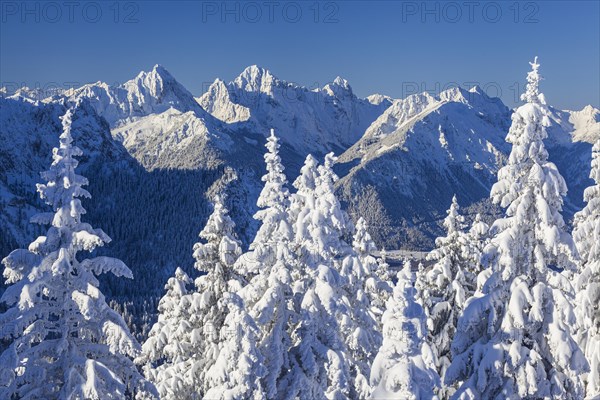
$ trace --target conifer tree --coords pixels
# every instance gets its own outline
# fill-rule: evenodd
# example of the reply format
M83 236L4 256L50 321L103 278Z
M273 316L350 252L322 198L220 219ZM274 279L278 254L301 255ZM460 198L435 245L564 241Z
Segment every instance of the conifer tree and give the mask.
M82 151L74 145L71 130L74 111L70 108L62 118L63 130L58 148L53 148L53 161L49 170L41 175L47 183L36 186L41 198L52 207L53 212L38 214L32 222L50 226L46 233L31 243L28 250L20 249L14 251L2 261L5 267L4 276L9 285L1 299L9 308L0 315L1 337L9 344L0 356L0 399L98 399L153 398L157 396L156 389L140 375L131 359L139 353L140 346L129 331L122 317L109 307L99 289L98 275L108 273L121 277L132 278L132 273L122 261L107 257L87 258L80 262L76 255L82 251L90 252L111 240L101 229L96 229L80 220L85 211L79 199L92 197L83 187L88 184L87 179L74 172L78 165L76 157L82 155Z
M292 288L292 271L296 264L293 258L290 247L293 237L293 231L288 217L289 193L286 187L287 182L278 152L279 148L278 141L272 129L266 145L267 151L264 157L266 164L267 174L263 176L264 186L256 204L262 209L255 214L255 218L263 222L251 246L251 251L239 259L243 262L255 262L258 266L257 273L241 292L250 316L255 320L258 327L258 348L261 353L266 370L262 385L266 398L272 399L281 398L290 377L284 375L290 368L288 351L292 344L291 339L292 325L295 320L295 310Z
M483 257L484 250L489 241L488 235L489 231L489 225L482 221L480 214L477 214L469 230L463 237L464 241L462 249L462 258L465 263L464 269L469 274L476 277L475 288L475 293L480 293L482 289L483 284L490 274L490 269L485 269ZM469 282L471 286L474 282Z
M219 301L227 306L228 312L220 332L220 349L218 357L206 373L207 385L208 389L203 398L213 400L261 400L267 398L260 382L265 373L262 356L257 347L258 329L253 320L245 310L244 301L236 294L227 292Z
M425 315L422 308L415 300L415 291L410 263L406 263L404 267L397 275L398 280L393 292L387 303L387 308L383 315L383 343L374 361L371 371L370 380L374 389L371 398L375 400L384 399L413 399L417 400L436 399L433 389L439 385L439 380L433 364L431 351L425 341L426 333Z
M581 350L572 336L571 327L575 325L572 303L573 291L568 278L573 272L575 250L560 213L567 188L555 165L549 161L543 142L547 135L545 128L549 125L548 112L544 97L539 91L539 65L536 58L527 77L527 88L522 98L526 103L515 111L507 139L513 146L507 165L498 171L498 181L491 190L492 201L506 208L506 217L496 221L491 229L493 237L485 255L490 261L492 273L483 286L481 297L471 297L459 321L452 347L453 359L445 377L446 383L463 382L453 397L461 399L488 398L531 398L580 399L584 396L581 375L588 367Z
M292 198L290 213L296 220L292 220L294 228L294 253L299 262L298 270L300 279L294 285L293 290L300 298L298 303L297 322L292 333L293 346L290 350L290 358L293 366L290 375L294 379L287 379L286 398L344 399L349 397L352 386L346 349L338 322L341 313L348 315L347 300L344 300L343 286L345 282L336 267L334 258L341 256L340 244L341 230L345 228L346 218L339 214L337 201L334 197L332 183L336 178L331 169L334 160L333 155L328 155L326 165L317 168L313 157L308 156L298 179L294 182L297 192ZM332 215L339 215L335 220ZM350 246L345 245L345 251Z
M165 286L166 293L159 303L158 308L158 320L151 328L148 339L143 345L141 356L136 359L136 363L143 366L145 376L155 384L161 399L172 399L191 398L196 392L192 386L185 381L185 373L191 364L193 347L189 322L191 318L189 310L191 303L191 297L188 293L188 286L192 282L188 275L178 267L174 276L170 278Z
M585 377L586 383L586 398L591 399L600 397L600 311L599 307L600 301L600 138L595 144L592 150L592 165L590 177L595 183L584 191L584 200L588 203L583 209L575 215L575 225L573 236L581 257L581 269L576 281L576 311L578 323L577 340L589 363L590 369L589 374Z
M345 296L348 306L348 318L344 314L339 322L346 345L350 361L350 369L354 387L352 394L358 398L366 398L370 395L371 389L369 385L370 367L382 341L380 320L385 308L385 302L391 293L391 288L387 282L381 282L375 271L378 267L377 261L371 254L376 248L367 229L364 219L360 218L357 223L353 241L353 252L344 258L342 265L342 275L345 280Z
M166 286L167 294L163 299L158 322L153 327L148 341L144 344L143 353L137 362L144 364L146 376L154 381L160 389L161 398L172 399L195 396L201 398L210 387L206 376L207 372L216 361L222 346L220 333L229 309L225 303L220 301L226 293L240 291L245 282L234 266L241 252L240 242L235 237L235 226L222 202L221 196L215 198L214 208L204 228L199 235L202 241L194 245L195 268L204 274L195 280L195 290L184 292L188 277L179 270Z
M435 361L438 374L443 378L447 367L450 363L450 348L456 329L457 321L466 299L474 293L475 289L476 277L465 268L467 263L463 256L464 232L464 217L460 214L456 196L454 196L450 208L444 221L446 236L436 238L436 248L427 255L427 260L435 262L429 269L420 273L416 284L420 295L420 301L424 308L427 319L428 336L427 341L435 355ZM439 396L447 397L453 390L449 387L440 388Z

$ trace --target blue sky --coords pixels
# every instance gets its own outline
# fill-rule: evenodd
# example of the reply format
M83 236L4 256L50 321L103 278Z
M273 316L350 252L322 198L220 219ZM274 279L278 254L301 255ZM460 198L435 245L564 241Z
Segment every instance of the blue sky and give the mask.
M0 2L0 85L5 86L25 84L31 87L64 86L101 80L110 83L123 82L158 63L164 66L196 96L217 77L230 81L248 65L257 64L269 69L280 78L310 87L322 86L339 75L348 79L356 94L363 97L376 92L400 98L417 91L438 91L452 85L468 86L476 82L492 95L499 95L509 107L518 104L516 97L534 55L539 55L545 80L542 89L551 104L561 108L579 109L588 104L600 106L600 1L469 2L373 1L258 1L254 2L180 1L79 1L72 8L63 2L11 1Z

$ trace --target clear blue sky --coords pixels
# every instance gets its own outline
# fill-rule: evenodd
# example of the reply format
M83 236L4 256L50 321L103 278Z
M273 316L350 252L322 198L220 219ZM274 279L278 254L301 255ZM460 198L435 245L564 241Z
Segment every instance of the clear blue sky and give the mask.
M456 83L466 86L476 81L492 95L499 94L508 106L515 106L516 82L522 86L532 56L539 55L545 80L542 87L550 103L560 108L578 109L587 104L600 105L600 10L598 1L471 2L400 1L396 2L358 1L286 1L227 2L225 11L221 1L141 1L137 2L81 1L73 8L62 2L0 1L0 85L26 84L31 87L73 82L84 83L101 80L112 83L125 81L158 63L164 66L196 96L217 76L229 82L248 65L257 64L267 68L280 78L310 87L321 86L340 75L349 81L357 95L366 96L376 92L400 98L419 89L433 91Z

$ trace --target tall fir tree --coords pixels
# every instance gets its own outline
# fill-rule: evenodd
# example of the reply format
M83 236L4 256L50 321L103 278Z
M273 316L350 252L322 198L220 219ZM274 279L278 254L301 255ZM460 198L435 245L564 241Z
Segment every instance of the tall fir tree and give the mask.
M237 294L226 292L219 301L228 308L228 312L220 331L220 350L217 358L206 373L207 389L203 399L218 400L262 400L267 397L262 388L261 379L265 374L262 356L257 347L257 343L259 331L250 315L246 312L243 300Z
M347 303L349 319L344 315L339 322L346 345L349 358L353 388L351 395L357 398L366 398L370 396L371 388L369 384L370 368L376 354L382 343L381 326L381 317L385 308L385 302L391 293L391 288L387 282L382 282L374 271L379 267L377 260L370 254L377 249L367 229L364 219L359 218L353 238L353 251L343 259L341 273L345 281L345 299Z
M204 228L199 235L202 241L195 244L193 248L193 255L196 260L195 267L198 271L205 273L195 280L196 291L192 293L191 312L193 317L190 321L193 331L193 336L197 337L194 363L188 374L188 380L197 388L201 388L203 393L210 389L210 384L206 378L206 373L218 358L220 349L221 332L228 310L227 304L220 301L226 293L230 292L234 293L239 292L246 282L242 272L236 269L236 262L241 254L241 243L237 238L235 232L235 225L223 203L221 196L216 196L214 204L214 208Z
M334 258L339 255L339 247L341 220L333 221L330 216L337 211L328 206L335 205L335 199L330 196L331 180L336 178L329 172L334 156L328 155L327 167L318 167L312 156L307 157L305 164L301 170L301 174L294 183L297 191L292 198L290 213L294 229L294 253L299 262L298 269L300 278L293 286L293 291L299 297L297 313L297 322L292 333L293 346L290 350L290 359L293 364L292 374L294 378L289 380L285 398L344 399L348 398L352 387L348 362L344 340L341 336L338 320L341 313L348 313L346 304L342 301L344 282L338 270L334 265Z
M235 225L229 216L220 196L216 196L214 204L214 209L200 235L201 241L193 246L193 255L196 260L195 268L203 274L194 281L195 289L181 294L186 277L180 274L167 287L168 292L164 299L165 305L169 302L178 302L160 310L159 320L153 327L148 341L144 345L144 352L137 362L146 364L145 371L147 378L154 379L160 389L162 398L175 399L194 396L201 398L211 386L206 375L219 356L223 337L220 333L229 309L226 303L220 301L226 293L240 291L245 282L241 273L234 268L241 251L240 243L235 236Z
M489 242L489 225L482 220L480 214L477 214L469 230L463 237L464 241L462 248L462 257L464 261L464 269L469 274L476 277L475 289L475 293L480 294L484 283L490 275L490 269L485 268L483 258L484 250ZM474 283L470 282L471 286Z
M291 334L296 313L292 288L292 272L296 264L290 248L293 237L293 231L288 217L289 197L284 169L279 156L279 143L272 129L271 134L267 141L265 158L267 173L262 178L265 183L257 202L261 209L254 216L262 223L254 240L250 247L250 252L240 259L246 264L255 263L259 268L245 268L258 271L241 293L250 316L255 320L258 327L258 347L263 359L266 372L262 382L265 397L271 399L281 398L293 377L285 372L292 370L287 352L291 346Z
M132 273L122 261L107 257L90 258L79 261L76 255L83 250L89 252L111 241L101 229L95 229L80 219L85 212L80 199L92 197L83 187L88 184L87 179L74 172L78 165L76 157L82 155L82 151L74 145L71 130L75 112L70 108L62 118L63 129L59 147L53 149L53 161L49 170L42 174L47 183L36 186L41 198L52 207L53 212L40 214L33 218L33 222L50 226L46 233L31 243L28 250L15 250L3 260L5 281L10 284L0 300L9 307L0 317L1 335L9 344L0 357L0 399L98 399L157 398L156 389L140 375L131 359L139 353L140 346L129 331L122 317L109 307L99 289L98 274L110 273L118 277L132 278Z
M145 376L155 384L161 399L173 399L192 398L197 391L184 378L193 358L194 345L189 322L192 316L190 314L191 297L188 293L188 287L192 282L188 275L178 267L174 276L170 278L165 286L166 293L159 302L158 309L158 320L151 328L148 338L142 346L142 354L136 359L136 363L143 366Z
M475 292L476 278L474 274L465 268L467 263L463 256L465 239L464 228L464 218L460 213L456 196L454 196L450 208L444 221L446 236L436 238L436 248L427 255L427 260L433 262L430 268L424 271L419 271L418 279L416 285L419 291L419 301L423 305L427 319L427 326L428 330L427 341L434 353L437 372L443 378L446 370L451 360L451 345L456 329L458 318L464 306L465 300ZM448 397L453 391L451 386L439 388L439 396Z
M371 371L370 380L373 387L372 399L376 400L385 399L403 399L426 400L438 399L434 393L434 389L439 386L439 379L433 363L433 355L425 339L427 332L423 308L415 300L415 291L413 273L408 262L397 275L397 282L392 295L387 302L387 308L383 315L383 343L376 356Z
M584 191L584 200L588 203L575 217L573 236L581 257L581 269L576 281L576 311L578 323L577 338L579 344L585 354L590 366L589 374L585 376L586 386L586 399L600 398L600 261L600 138L592 148L592 163L590 177L595 183Z
M461 399L490 398L531 398L580 399L584 396L581 375L587 367L584 355L572 336L571 327L575 325L572 303L573 291L568 278L573 273L575 249L571 237L564 229L564 223L560 213L567 188L555 165L550 162L542 140L547 136L545 127L549 125L548 112L544 97L539 91L539 65L536 58L527 77L528 85L522 98L526 103L514 112L507 140L513 147L506 166L498 171L498 181L491 190L492 200L506 208L506 217L496 221L491 229L493 236L491 243L486 249L486 257L491 265L492 273L483 286L482 295L470 299L459 321L457 333L452 344L453 361L445 376L446 383L463 382L454 397Z

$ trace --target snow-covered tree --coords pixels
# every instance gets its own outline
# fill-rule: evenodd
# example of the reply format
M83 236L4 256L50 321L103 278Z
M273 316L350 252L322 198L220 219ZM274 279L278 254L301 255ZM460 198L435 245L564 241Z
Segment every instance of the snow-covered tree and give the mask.
M507 140L513 147L506 166L498 171L498 181L491 190L492 201L506 208L506 217L496 221L491 229L493 237L485 255L491 266L492 272L483 287L481 296L469 299L460 319L452 347L453 359L445 377L446 383L463 382L453 397L461 399L536 398L579 399L583 397L582 373L587 369L587 363L581 350L572 336L571 327L576 324L572 305L573 291L568 278L574 269L575 246L569 234L565 232L563 219L560 213L567 188L555 165L548 161L543 142L549 121L545 101L538 88L540 80L537 57L527 78L527 90L521 98L527 102L514 112Z
M28 250L15 250L3 260L6 282L13 285L6 290L1 299L9 308L0 315L1 338L9 344L0 357L0 399L98 399L153 398L157 396L156 389L140 375L131 359L139 353L140 346L129 331L123 319L106 304L103 294L99 291L97 275L111 273L118 277L132 278L132 273L122 261L107 257L89 258L79 262L76 255L82 251L90 252L111 240L101 229L95 229L80 219L85 212L80 199L91 195L82 187L88 184L88 180L75 172L82 151L72 143L71 125L74 112L70 108L62 118L63 130L58 148L53 148L53 161L49 170L41 175L48 182L37 186L41 198L52 207L53 212L40 214L33 218L33 222L51 226L46 233L31 243Z
M261 179L265 183L257 202L257 206L262 209L255 214L254 218L262 222L262 223L250 248L255 250L258 262L267 257L273 257L273 246L270 244L275 241L287 242L292 239L293 230L288 220L288 208L290 207L289 192L287 188L287 179L284 173L284 169L278 152L280 146L273 130L271 130L271 134L268 139L266 144L267 152L264 156L267 173ZM260 254L265 252L268 254Z
M184 293L185 276L180 273L167 284L167 294L163 300L158 322L153 326L151 335L143 348L144 352L138 361L146 364L145 372L148 379L154 379L160 390L162 398L177 399L181 396L202 396L210 387L206 379L206 373L217 359L221 347L219 334L228 311L227 305L219 301L227 292L238 292L245 282L234 266L241 252L240 242L235 237L235 226L222 202L221 196L215 198L214 208L204 228L199 235L202 241L194 245L195 268L204 274L195 280L195 290Z
M282 392L281 385L286 386L288 382L282 383L284 372L290 369L288 351L292 344L291 339L292 324L295 320L295 312L291 273L296 264L290 248L293 237L293 231L288 219L289 193L286 187L287 182L278 152L279 144L272 130L266 145L268 151L265 155L267 173L263 178L265 184L256 204L262 209L255 214L255 218L263 222L248 252L239 261L245 264L254 263L257 267L253 268L257 273L241 293L250 316L255 320L258 327L258 347L263 357L266 370L262 385L266 398L273 399L281 398Z
M318 162L310 153L306 158L303 166L300 171L300 174L293 183L296 192L291 197L291 201L289 213L290 220L294 225L295 242L300 243L308 236L308 232L304 231L307 227L305 221L305 214L311 211L307 204L315 202L315 191L319 175L318 170Z
M600 261L600 140L597 140L592 150L592 166L590 176L595 183L584 191L584 200L588 203L582 210L575 215L575 225L573 236L580 254L582 267L576 281L576 311L578 323L577 341L585 354L590 366L590 373L585 377L586 383L586 398L591 399L600 397Z
M464 235L464 217L460 214L456 196L454 196L450 208L444 221L446 236L436 238L436 248L427 255L427 260L435 262L427 271L420 271L416 285L419 291L420 296L419 300L424 308L427 319L428 336L427 341L435 355L435 361L437 370L442 379L450 361L450 353L452 340L455 334L457 321L465 302L475 291L476 277L469 271L465 269L466 262L463 257ZM444 387L439 394L446 397L451 391L451 387Z
M347 300L343 300L344 295L343 286L345 282L333 258L341 256L340 243L341 232L346 222L346 215L334 221L331 217L338 212L331 182L335 179L331 166L334 160L329 154L326 168L317 167L313 157L308 156L299 177L294 183L297 191L292 197L290 212L294 229L294 253L299 263L293 290L299 298L297 312L297 321L292 332L292 347L290 351L290 359L292 367L285 379L286 385L286 398L343 399L350 395L351 381L345 345L338 323L341 314L349 315ZM346 243L345 250L350 247Z
M257 347L257 339L259 332L253 320L245 310L244 302L239 296L233 293L225 293L223 297L219 302L224 303L229 310L220 331L220 349L218 357L207 372L206 377L208 389L203 398L213 400L261 400L266 398L261 383L261 378L266 374L261 353Z
M335 183L340 179L332 168L337 159L334 153L330 153L325 156L324 163L317 168L319 175L315 191L316 200L315 205L316 209L311 212L311 234L315 248L326 261L336 257L341 257L351 251L347 243L344 242L343 237L348 236L353 230L352 222L347 214L342 208L340 203L335 193Z
M386 249L382 249L379 256L378 261L378 267L376 273L379 278L382 282L387 282L389 286L391 282L390 272L389 269L389 265L387 261L387 257L388 257Z
M175 399L190 398L196 393L195 389L185 382L184 375L188 368L193 357L191 353L193 348L192 343L191 331L189 323L191 316L189 311L191 299L187 287L192 281L183 270L177 268L175 276L170 278L165 287L167 292L158 305L158 320L153 326L145 343L142 348L142 355L136 359L136 363L143 365L146 377L155 384L162 399Z
M344 258L342 265L342 275L345 279L345 297L341 299L347 301L348 315L343 314L339 322L341 331L346 343L349 359L354 388L352 395L359 398L367 398L371 391L369 384L370 367L379 348L382 340L380 323L385 304L391 293L391 288L387 282L382 282L374 272L378 267L377 260L370 254L377 249L368 231L364 220L360 218L357 223L353 241L353 252Z
M214 363L219 355L221 338L220 333L228 311L227 305L220 301L226 293L230 292L234 293L239 292L245 283L245 279L236 268L236 262L241 253L241 244L235 234L235 224L229 215L220 196L216 196L214 205L214 209L205 226L199 235L202 240L194 245L195 268L204 274L195 280L196 291L192 294L190 323L194 340L194 358L192 366L186 375L188 382L200 392L205 392L211 388L205 377L207 371Z
M415 291L410 263L406 263L404 267L397 275L398 280L392 295L387 302L387 308L383 315L383 343L374 361L371 371L370 380L373 387L372 399L412 399L416 400L437 399L433 391L439 384L439 379L433 363L433 356L425 340L426 332L425 316L422 307L415 300Z
M478 293L481 291L483 284L490 274L490 270L483 267L483 257L484 249L488 243L489 225L482 221L480 214L477 214L468 232L463 237L464 242L462 248L462 257L464 261L464 270L473 276L477 276L476 288L475 292Z
M376 316L382 314L385 308L385 305L393 289L389 271L389 265L387 262L387 255L385 250L381 250L379 259L375 258L372 254L376 250L376 246L369 233L364 219L359 218L353 238L353 249L363 268L357 271L351 270L354 275L354 280L362 286L369 299L369 306ZM353 282L349 282L350 286L354 286ZM382 319L377 316L376 320Z

